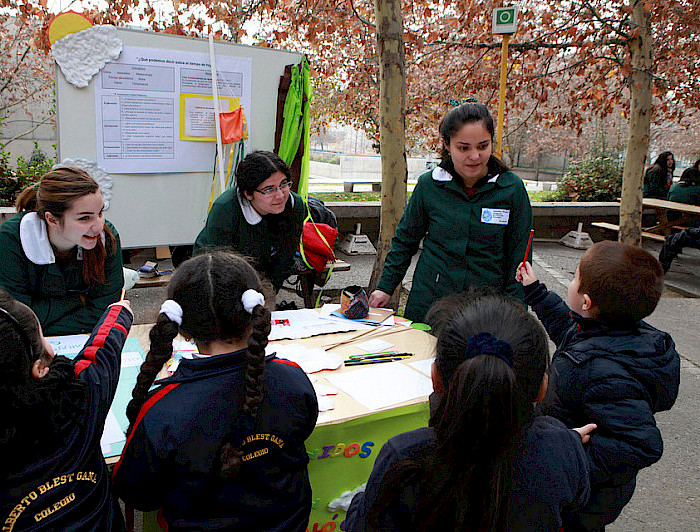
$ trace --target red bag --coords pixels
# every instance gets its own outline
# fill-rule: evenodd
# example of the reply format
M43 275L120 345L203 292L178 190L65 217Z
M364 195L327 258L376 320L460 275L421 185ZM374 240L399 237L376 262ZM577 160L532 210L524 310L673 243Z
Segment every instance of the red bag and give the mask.
M338 233L336 229L326 224L320 223L306 222L303 227L301 251L302 256L307 264L318 272L323 271L328 261L335 262L336 258L333 249Z

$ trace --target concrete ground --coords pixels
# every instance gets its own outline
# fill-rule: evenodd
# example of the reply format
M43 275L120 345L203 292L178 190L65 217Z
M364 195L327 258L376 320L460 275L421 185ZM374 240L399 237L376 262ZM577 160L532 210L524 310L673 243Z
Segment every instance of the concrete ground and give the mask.
M700 528L700 435L698 420L700 405L700 250L686 250L674 262L666 278L666 289L659 305L647 321L672 335L682 359L680 392L677 402L671 411L658 414L657 421L665 442L664 455L658 463L640 472L634 497L617 520L609 528L612 532L657 530L672 531L696 530ZM568 284L583 252L549 241L536 241L533 245L533 262L539 277L549 288L565 298ZM339 290L354 283L365 287L369 281L375 256L367 255L350 256L338 253L338 257L351 264L351 271L334 273L324 289L322 301L338 302ZM165 298L165 288L129 290L128 297L132 302L137 323L153 323L160 304ZM285 285L278 295L277 300L295 301L300 308L304 307L302 299L295 294L293 287ZM145 252L133 257L132 264L136 268L152 258ZM656 257L661 246L657 243L644 244ZM159 267L166 269L169 265L163 261ZM406 275L409 282L413 270Z

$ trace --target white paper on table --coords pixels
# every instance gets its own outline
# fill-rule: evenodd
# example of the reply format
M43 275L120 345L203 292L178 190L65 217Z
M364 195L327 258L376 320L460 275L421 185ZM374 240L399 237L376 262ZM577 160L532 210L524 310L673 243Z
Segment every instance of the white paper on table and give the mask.
M335 409L334 408L334 398L327 396L317 396L318 408L319 412L323 412Z
M414 368L418 371L430 377L431 377L431 366L435 360L435 356L431 358L422 360L408 363L408 365Z
M313 386L317 395L318 396L338 395L338 390L336 387L324 384L313 382Z
M140 366L143 362L143 360L140 353L136 352L122 352L121 363L121 368Z
M272 326L268 340L293 339L307 338L317 335L351 331L371 329L372 327L362 323L354 322L350 320L335 320L323 317L313 309L302 309L289 311L274 311L271 316Z
M375 339L373 340L367 341L357 345L357 347L363 350L368 353L379 352L386 351L396 346L389 342L379 339Z
M371 410L376 410L388 407L403 402L426 396L433 392L431 379L411 369L400 362L378 364L345 373L328 375L326 379L332 384L343 390L356 400Z
M276 353L279 358L286 359L298 364L305 373L313 373L324 370L333 370L337 369L342 365L343 357L337 354L328 352L319 348L311 348L298 344L268 344L266 350L266 354Z
M104 452L109 452L109 448L112 444L126 440L125 434L121 429L115 416L111 409L110 409L106 418L103 433L100 441L102 450Z
M85 334L77 334L79 335L56 336L47 337L47 339L54 349L54 355L61 355L70 357L75 356L80 352L89 338L89 335Z

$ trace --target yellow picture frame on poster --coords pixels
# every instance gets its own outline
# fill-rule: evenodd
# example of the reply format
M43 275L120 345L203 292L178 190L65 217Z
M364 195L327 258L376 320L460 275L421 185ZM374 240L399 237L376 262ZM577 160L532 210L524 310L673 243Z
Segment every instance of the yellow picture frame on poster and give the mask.
M180 93L180 140L187 141L205 141L209 142L216 141L216 135L211 135L212 128L210 126L214 124L214 119L212 114L210 123L206 115L213 112L213 96L209 95ZM227 112L232 111L240 107L239 97L219 96L221 104L220 112ZM207 100L212 105L206 105Z

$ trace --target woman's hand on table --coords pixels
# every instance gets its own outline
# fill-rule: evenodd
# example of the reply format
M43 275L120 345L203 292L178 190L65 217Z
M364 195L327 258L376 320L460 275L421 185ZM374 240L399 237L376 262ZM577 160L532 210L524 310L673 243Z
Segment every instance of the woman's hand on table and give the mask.
M383 308L387 306L392 296L380 290L375 290L370 294L369 301L369 306L375 308Z

